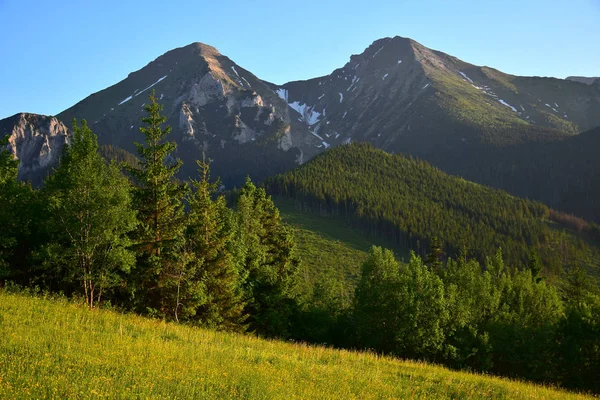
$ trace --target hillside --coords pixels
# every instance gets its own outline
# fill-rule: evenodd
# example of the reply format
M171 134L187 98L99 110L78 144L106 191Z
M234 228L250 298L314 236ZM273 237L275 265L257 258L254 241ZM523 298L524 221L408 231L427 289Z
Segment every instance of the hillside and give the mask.
M600 159L597 155L597 150L600 143L600 126L559 142L528 144L501 149L453 168L453 172L468 179L506 190L515 195L538 200L553 208L574 214L593 221L600 222L600 209L597 204L600 193Z
M398 155L391 155L366 144L354 144L330 150L295 170L269 179L265 184L269 193L293 199L307 211L338 215L350 225L372 235L390 238L401 248L411 248L423 255L427 252L429 240L436 235L442 242L445 252L455 258L465 245L480 259L491 254L501 247L506 258L513 265L525 264L532 246L541 253L549 270L558 270L562 267L555 261L557 253L565 246L570 247L567 264L578 265L592 255L592 259L584 266L595 271L598 267L598 253L596 249L571 236L558 233L547 226L551 211L542 204L511 196L502 191L492 189L448 175L424 162Z
M424 397L440 398L582 399L586 396L503 379L452 371L431 365L377 356L370 353L343 351L283 342L262 340L250 336L222 333L179 325L103 310L91 311L75 303L0 291L0 397L16 399L35 398L207 398L298 399L321 398L359 399Z

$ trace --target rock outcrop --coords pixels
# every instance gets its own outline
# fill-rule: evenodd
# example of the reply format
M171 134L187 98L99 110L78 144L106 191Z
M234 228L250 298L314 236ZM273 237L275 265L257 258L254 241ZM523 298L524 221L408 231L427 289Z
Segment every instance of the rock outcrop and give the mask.
M39 181L44 177L49 169L57 164L59 158L62 153L62 148L69 139L69 133L67 127L55 117L26 113L20 113L0 121L0 136L9 136L9 149L13 154L15 158L20 160L19 169L19 177L26 180Z

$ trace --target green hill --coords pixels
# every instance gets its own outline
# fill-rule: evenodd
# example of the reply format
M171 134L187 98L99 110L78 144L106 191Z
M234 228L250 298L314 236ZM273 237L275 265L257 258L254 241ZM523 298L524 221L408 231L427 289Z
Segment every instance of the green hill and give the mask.
M78 304L61 299L56 300L0 291L0 398L20 399L31 398L194 398L301 399L320 398L361 399L390 398L452 398L573 399L586 397L544 387L491 377L452 371L428 364L397 360L368 353L334 350L320 347L258 339L250 336L222 333L179 325L103 310L92 311Z
M456 257L465 246L480 260L493 253L501 247L508 263L512 265L525 265L532 249L540 253L548 272L558 272L565 266L583 266L595 272L599 264L598 249L582 239L569 233L564 225L549 227L550 218L555 214L545 205L509 195L505 192L483 186L446 174L425 162L399 155L391 155L366 144L352 144L332 149L294 170L267 180L265 186L272 195L293 199L299 210L320 215L327 214L335 216L346 224L374 236L382 237L394 243L397 250L413 249L422 255L426 254L430 238L437 237L442 240L445 254Z

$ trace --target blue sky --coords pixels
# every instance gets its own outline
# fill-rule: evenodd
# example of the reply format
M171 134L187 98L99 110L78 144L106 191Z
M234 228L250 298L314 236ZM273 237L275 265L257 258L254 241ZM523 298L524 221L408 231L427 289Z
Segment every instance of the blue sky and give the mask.
M541 1L535 0L422 1L380 0L312 1L266 0L174 1L100 0L0 0L0 119L22 111L54 115L89 95L121 80L168 50L198 41L212 45L260 78L278 83L324 75L345 64L351 54L360 53L377 38L398 35L412 38L425 45L478 65L488 65L512 74L564 77L571 75L600 76L600 0Z

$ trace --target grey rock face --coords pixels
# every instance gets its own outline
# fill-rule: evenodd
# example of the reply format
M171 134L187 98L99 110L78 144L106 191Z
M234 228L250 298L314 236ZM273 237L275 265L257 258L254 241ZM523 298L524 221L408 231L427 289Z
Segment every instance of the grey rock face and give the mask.
M311 145L316 140L305 125L291 121L290 112L294 112L275 92L270 84L261 80L214 49L198 42L166 53L117 84L90 96L60 114L59 118L64 121L83 118L92 121L91 128L99 137L100 143L113 145L135 153L134 141L141 142L143 138L138 129L145 114L143 107L148 101L147 97L153 89L158 102L163 105L163 113L172 129L171 140L178 142L177 156L184 160L183 177L191 176L196 173L196 159L201 159L204 152L211 161L214 175L221 176L228 185L241 185L248 174L258 179L294 165L298 153L304 146L307 153L314 155L318 150ZM253 174L257 169L265 172L258 175Z
M9 148L15 158L20 160L19 169L19 178L24 179L34 179L44 175L49 168L57 164L63 147L69 140L69 133L67 127L55 117L24 113L21 113L0 121L0 136L9 135Z
M589 85L596 84L594 83L600 82L600 78L598 77L588 77L574 76L570 76L565 79L572 81L582 83Z

